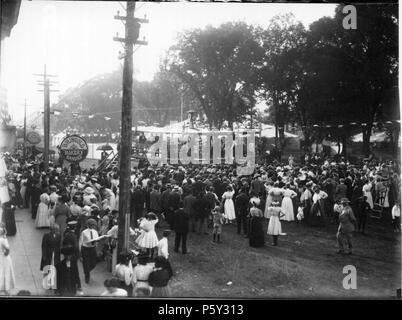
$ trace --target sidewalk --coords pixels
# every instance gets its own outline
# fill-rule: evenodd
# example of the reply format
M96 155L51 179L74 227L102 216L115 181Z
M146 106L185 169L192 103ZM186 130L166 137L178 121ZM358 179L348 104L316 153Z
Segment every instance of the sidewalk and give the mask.
M10 247L10 254L15 272L16 288L10 292L13 296L21 290L29 290L32 296L45 296L54 294L42 288L42 274L40 270L41 252L41 244L43 235L48 232L48 229L36 229L29 209L16 209L15 217L17 228L17 234L14 236L9 236L8 240ZM91 279L89 284L85 284L82 264L79 260L78 264L81 283L83 292L85 296L98 296L105 291L103 284L104 280L112 276L106 269L106 264L101 261L91 273Z

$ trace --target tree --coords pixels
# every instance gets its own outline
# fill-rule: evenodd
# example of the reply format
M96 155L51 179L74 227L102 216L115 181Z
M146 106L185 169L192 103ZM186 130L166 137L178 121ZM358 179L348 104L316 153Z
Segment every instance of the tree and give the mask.
M258 31L262 44L265 51L263 67L259 70L259 80L261 93L267 101L270 113L276 125L280 129L278 133L282 145L284 141L284 128L285 122L295 122L297 118L297 112L294 111L297 100L297 91L300 86L303 69L299 62L300 52L306 41L306 32L302 24L295 22L293 14L286 14L288 15L276 16L270 21L267 30L259 29ZM279 148L278 141L275 142Z
M199 102L206 116L210 129L214 126L221 128L225 120L229 123L227 127L231 128L234 122L244 120L246 114L249 114L255 102L254 97L256 86L256 70L260 66L263 50L256 40L253 28L244 23L234 23L230 22L217 27L208 26L204 29L195 29L187 31L180 35L177 44L170 48L168 56L170 71L177 75L193 93Z
M360 5L356 4L358 21L357 30L345 30L342 25L342 21L345 16L342 12L343 5L338 5L334 18L323 18L311 24L306 47L310 62L305 64L308 75L303 88L304 99L300 99L309 107L309 116L313 119L335 123L343 123L347 121L354 121L366 123L362 126L363 136L363 152L366 157L370 154L369 143L373 125L377 121L385 120L382 115L389 114L397 114L393 110L399 109L398 104L389 96L393 96L397 87L398 61L398 33L397 6L392 4ZM314 62L310 61L313 56Z

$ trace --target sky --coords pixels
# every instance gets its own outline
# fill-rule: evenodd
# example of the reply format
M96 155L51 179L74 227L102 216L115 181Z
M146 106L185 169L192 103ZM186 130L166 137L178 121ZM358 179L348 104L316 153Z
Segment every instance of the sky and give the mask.
M7 39L2 42L2 84L7 90L9 110L15 125L23 124L24 101L27 100L27 114L37 113L43 110L43 95L37 82L40 78L33 75L43 73L45 63L49 74L57 75L52 89L60 91L51 93L51 104L58 102L58 96L66 90L100 74L112 72L122 66L123 60L118 59L119 51L123 51L122 44L112 40L117 32L120 37L124 37L124 26L122 21L113 19L118 10L121 15L125 15L125 2L93 1L30 1L22 0L18 22ZM183 2L163 3L137 2L135 16L142 19L146 15L149 20L149 24L142 24L139 38L148 41L148 46L136 46L134 56L134 78L140 81L150 81L157 70L161 59L168 48L173 45L178 33L188 29L202 27L210 24L216 26L228 21L244 21L248 24L266 26L272 17L279 14L291 13L308 28L310 24L324 16L333 16L336 4L328 4L216 3L193 3Z

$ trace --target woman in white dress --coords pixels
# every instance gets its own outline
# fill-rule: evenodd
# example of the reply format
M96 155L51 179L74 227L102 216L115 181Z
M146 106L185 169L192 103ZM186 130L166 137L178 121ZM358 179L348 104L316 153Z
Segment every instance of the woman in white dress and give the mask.
M226 219L227 220L225 221L230 223L234 221L236 217L235 214L235 209L233 199L232 200L234 193L233 188L230 186L228 186L225 193L222 195L222 199L224 202L224 214Z
M267 194L265 208L264 213L264 217L268 219L270 218L268 209L271 205L272 201L272 196L270 193L270 192L273 187L273 185L271 181L268 181L265 185L265 189Z
M15 277L11 258L9 254L10 250L8 242L6 236L6 231L3 225L0 223L0 292L5 292L5 294L10 294L10 290L15 289Z
M145 249L150 257L153 257L155 249L157 247L159 240L155 231L155 226L159 220L154 213L148 213L145 218L141 218L139 222L139 228L141 231L141 233L136 240L136 242L141 249Z
M23 200L23 207L25 208L29 207L29 206L26 201L26 197L27 181L28 179L24 176L22 176L21 181L21 186L20 193Z
M372 186L371 182L368 181L367 180L363 186L362 191L363 189L363 195L367 197L367 201L369 204L371 209L373 209L373 202L372 191L371 193Z
M40 203L38 207L37 212L35 223L35 227L38 228L46 228L50 226L50 220L49 206L50 198L48 194L47 193L43 193L40 197Z
M278 236L283 233L282 232L281 224L280 219L283 215L280 202L272 202L272 206L267 210L269 210L270 220L268 225L267 234L273 236L273 245L277 247Z
M284 215L282 219L283 220L289 221L293 221L295 220L294 215L294 211L292 198L296 197L297 196L296 192L290 189L290 185L288 184L287 184L284 189L283 194L283 201L282 199L281 209Z

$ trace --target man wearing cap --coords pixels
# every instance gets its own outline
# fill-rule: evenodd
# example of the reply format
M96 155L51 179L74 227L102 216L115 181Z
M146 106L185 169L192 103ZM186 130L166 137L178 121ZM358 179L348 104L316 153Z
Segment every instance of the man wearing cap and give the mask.
M352 254L352 236L355 229L354 224L356 221L356 219L351 208L349 204L351 202L346 198L341 198L342 211L339 217L339 222L340 222L337 234L337 238L339 249L337 253L341 254L345 252L344 245L344 241L346 240L348 244L348 250L349 248L348 255Z
M80 239L80 246L84 272L85 276L85 282L89 284L90 276L90 271L94 269L97 263L96 241L91 241L98 238L98 233L95 229L97 225L96 221L93 219L88 219L87 224L88 227L82 231Z

